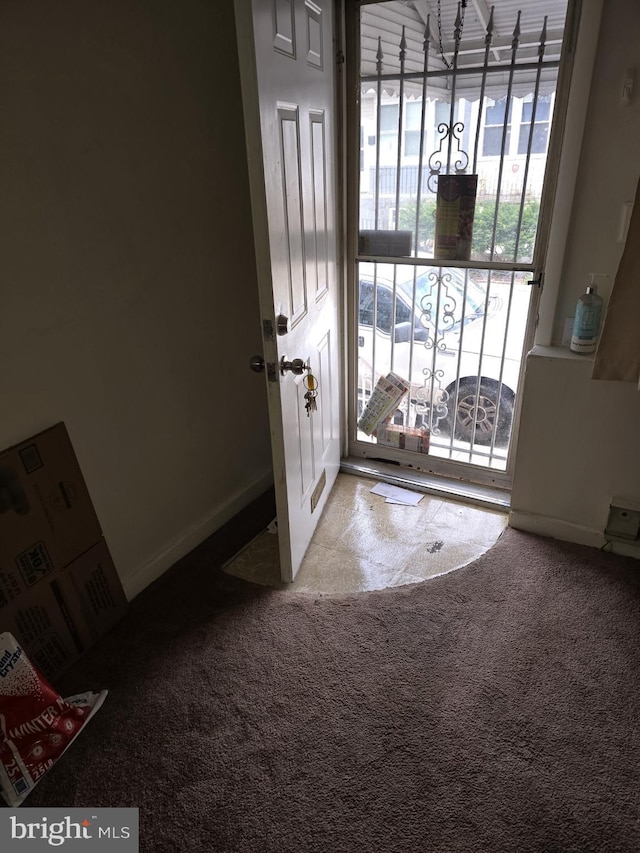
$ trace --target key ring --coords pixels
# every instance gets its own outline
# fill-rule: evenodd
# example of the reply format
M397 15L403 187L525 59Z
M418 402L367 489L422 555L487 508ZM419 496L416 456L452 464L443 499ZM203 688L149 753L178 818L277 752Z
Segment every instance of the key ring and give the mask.
M309 392L313 392L317 391L318 386L318 382L315 376L309 372L304 376L303 381L303 385L305 389Z

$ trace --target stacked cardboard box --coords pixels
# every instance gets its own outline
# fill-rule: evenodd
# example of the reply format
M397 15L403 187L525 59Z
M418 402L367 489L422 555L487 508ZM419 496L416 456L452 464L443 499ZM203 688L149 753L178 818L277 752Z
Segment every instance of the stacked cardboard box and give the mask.
M388 421L384 421L377 426L374 433L378 444L412 451L427 454L429 451L430 434L425 428L409 427L399 424L395 424Z
M127 603L65 426L60 423L34 437L0 453L0 631L11 631L44 675L51 679L61 674L90 646L120 619L125 611Z

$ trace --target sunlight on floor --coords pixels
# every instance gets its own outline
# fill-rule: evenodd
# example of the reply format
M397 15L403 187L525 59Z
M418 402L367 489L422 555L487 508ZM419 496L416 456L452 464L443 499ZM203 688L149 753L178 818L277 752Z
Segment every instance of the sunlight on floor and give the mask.
M460 567L475 559L493 545L507 525L507 514L425 495L416 507L384 503L386 498L370 493L376 481L340 473L294 584L281 584L280 579L277 534L263 532L225 566L227 573L246 580L296 592L317 593L340 593L364 591L415 583Z

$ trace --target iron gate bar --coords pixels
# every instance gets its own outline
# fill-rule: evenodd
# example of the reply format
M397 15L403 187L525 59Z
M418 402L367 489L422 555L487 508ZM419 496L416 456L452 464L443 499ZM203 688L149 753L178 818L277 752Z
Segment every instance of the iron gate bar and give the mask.
M510 285L509 302L508 301L507 314L500 362L499 383L497 396L496 419L496 427L499 421L500 409L502 398L503 379L506 354L506 348L511 320L511 313L513 302L513 298L515 273L512 273ZM497 428L493 432L490 449L490 459L493 458L495 447L495 441L497 433ZM520 356L522 359L522 352Z
M373 324L372 345L371 360L372 358L371 369L371 395L373 395L373 390L376 383L375 377L376 355L377 327L377 304L378 306L377 289L378 269L377 264L374 267L373 288L373 292L372 296L373 300L373 313L372 320Z
M398 123L397 144L396 173L395 204L394 219L395 230L398 231L400 200L401 166L402 158L402 131L404 111L404 80L401 75L399 93ZM397 308L397 268L394 264L393 271L392 332L394 327ZM406 50L405 27L403 25L399 49L400 70L402 76L404 73ZM395 344L395 334L391 333L391 355L390 364L392 372L394 368ZM380 104L377 109L380 110Z
M401 73L399 95L397 150L396 175L395 206L394 222L396 231L398 228L399 211L400 197L400 184L402 153L402 132L404 109L404 78L403 80L406 52L406 48L405 27L403 25L399 51L400 69ZM394 289L394 301L395 299L395 287Z
M422 183L422 176L424 161L424 142L426 118L427 92L428 90L426 72L428 67L429 51L430 44L429 39L430 15L428 15L424 33L423 46L424 59L423 59L425 75L422 82L422 94L421 109L419 155L417 179L416 206L416 218L414 256L418 257L418 249L421 219ZM414 270L414 290L415 286L416 270Z
M533 62L514 63L507 63L503 65L490 65L485 68L487 73L494 73L512 71L537 71L540 64L537 60ZM359 78L361 83L384 82L400 81L400 72L387 74L363 76ZM475 66L464 66L456 70L457 75L482 75L484 66L479 65ZM426 77L431 78L447 77L452 75L452 70L447 69L443 70L436 70L427 72ZM402 76L405 81L420 80L425 76L423 72L405 72ZM545 70L560 67L560 60L545 60L542 64Z
M433 430L433 424L435 397L435 383L437 375L436 364L436 358L440 344L442 339L439 340L440 328L439 330L440 304L442 293L442 275L434 272L428 275L434 276L437 283L436 290L436 305L435 314L434 337L432 351L430 374L427 376L426 371L430 368L425 368L425 376L430 382L429 408L430 420L430 430ZM437 422L436 429L439 429Z
M500 206L500 199L504 169L504 162L507 133L512 112L512 96L515 60L519 44L520 26L521 11L518 11L516 24L513 32L512 53L512 60L505 102L505 108L503 122L503 127L496 193L496 199L494 211L494 221L492 233L490 261L494 256L498 217Z
M494 7L491 7L491 11L487 27L485 39L485 51L478 109L478 114L472 172L475 173L477 169L477 161L480 135L482 124L481 119L483 111L487 77L487 70L489 66L489 54L493 37L493 21Z
M479 405L479 401L485 340L488 315L489 299L489 295L491 287L492 271L489 271L485 298L484 312L482 320L482 331L480 345L480 350L478 356L478 372L476 384L475 399L475 410L476 414ZM476 436L477 419L474 415L470 442L469 443L469 461L471 461L472 454ZM454 410L457 414L458 396L456 393L456 406Z
M456 364L456 371L453 400L452 402L450 398L445 402L449 403L453 402L452 408L447 407L447 412L450 416L450 422L451 426L449 438L449 458L452 458L454 450L453 446L455 440L457 413L459 398L459 388L464 337L466 329L465 319L466 301L468 286L468 269L465 273L463 295L460 336Z
M466 325L463 323L461 330L457 361L451 422L450 445L450 459L453 452L453 447L456 433L458 406L459 406L460 396L461 363L462 359L464 335L466 330ZM485 306L483 318L483 332L486 326L489 288L488 286L485 296ZM465 294L468 282L468 269L465 273ZM481 358L479 355L478 370L478 375L480 375L480 370ZM473 442L470 442L470 449L473 449ZM468 460L471 462L471 455Z
M376 152L375 175L375 183L374 194L375 198L374 225L375 230L378 230L379 214L379 200L380 148L379 141L380 137L381 115L380 107L382 86L381 77L383 55L381 44L381 39L379 36L378 41L378 50L376 55L377 79L377 105L376 128Z
M389 258L389 256L357 254L356 260L360 262L377 263L392 263L403 266L420 266L478 270L498 270L520 272L535 272L536 268L533 263L490 262L477 260L467 261L451 261L436 259L429 257L418 257L406 256Z
M527 183L531 157L533 138L535 127L535 121L537 113L538 99L542 69L541 67L545 50L547 17L545 16L542 30L539 41L539 69L536 76L535 90L534 90L528 140L522 191L520 202L520 207L514 251L514 261L517 260L520 238L520 231L523 217L526 194Z
M458 6L457 14L454 26L454 50L453 59L450 68L452 75L452 86L450 100L451 100L447 154L446 175L450 174L452 146L454 133L454 128L456 124L454 121L456 104L455 97L457 80L458 64L458 58L462 29L462 20L460 10L460 2ZM461 144L462 140L460 140L459 150L461 150Z
M425 74L422 83L422 96L421 107L419 152L416 200L415 237L414 255L418 257L418 251L421 220L422 185L422 174L424 158L424 142L426 118L427 93L428 89L426 73L428 69L429 52L430 44L429 38L430 26L430 15L427 16L423 39L423 67ZM415 337L415 324L412 322L410 337L409 366L409 380L413 375L413 368ZM413 267L412 304L415 308L417 289L417 266ZM411 402L407 405L410 409Z

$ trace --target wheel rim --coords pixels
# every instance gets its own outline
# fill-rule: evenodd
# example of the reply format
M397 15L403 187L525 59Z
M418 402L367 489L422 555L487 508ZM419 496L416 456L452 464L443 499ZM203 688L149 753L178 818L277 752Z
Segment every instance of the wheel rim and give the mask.
M458 401L458 423L471 439L475 421L475 434L480 437L487 437L494 431L496 423L497 407L495 401L483 394L479 394L476 407L476 394L469 394Z

